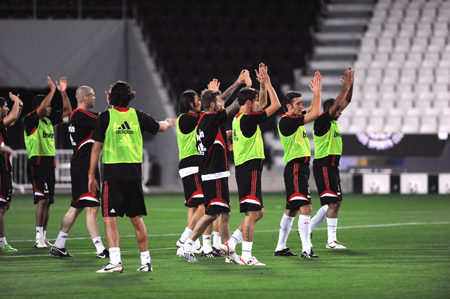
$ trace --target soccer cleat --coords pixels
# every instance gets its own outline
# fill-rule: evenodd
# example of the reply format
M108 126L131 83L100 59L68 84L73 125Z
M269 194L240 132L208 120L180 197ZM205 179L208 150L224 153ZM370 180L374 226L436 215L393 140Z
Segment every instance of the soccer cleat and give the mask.
M122 273L123 271L123 265L120 261L119 264L115 265L114 265L110 263L105 264L102 269L101 269L95 272L98 273Z
M184 243L185 242L181 242L179 238L176 243L177 248L183 247Z
M274 256L299 256L291 252L289 248L285 248L285 249L277 251L274 252Z
M339 241L335 240L334 241L327 243L326 246L327 249L345 249L348 247L343 246Z
M183 247L179 247L177 251L177 255L184 258L189 262L199 262L196 258L193 252L191 252L185 251Z
M239 262L240 265L253 266L263 266L267 265L260 262L253 256L247 260L244 260L241 256Z
M220 257L220 256L214 249L212 250L208 253L206 253L203 251L202 250L201 257L211 258Z
M231 259L230 259L227 257L225 259L225 263L235 264L234 263Z
M13 252L17 252L18 250L12 247L7 243L8 244L6 244L1 247L0 248L0 252L7 253Z
M35 240L35 248L46 248L48 247L46 243L45 244L45 239L44 237L40 237Z
M200 247L197 249L196 250L193 246L192 248L192 253L197 254L201 254L203 252L202 247Z
M316 254L314 252L311 247L310 253L311 254L309 254L311 258L318 258L320 257Z
M221 250L214 247L212 247L213 251L215 251L218 255L220 257L225 257L225 255Z
M45 239L44 241L47 247L51 247L54 245L50 243L48 239Z
M305 251L304 250L301 254L301 258L311 259L312 258L310 254Z
M101 259L109 258L109 251L106 249L104 249L103 252L99 253L96 254L96 258Z
M65 248L59 248L55 246L52 246L50 250L50 253L55 256L63 258L73 258L74 256L69 254Z
M152 265L150 262L145 265L142 265L141 267L137 269L137 271L146 272L152 272L153 270Z
M231 249L228 244L228 242L227 242L223 244L222 245L220 250L225 254L225 256L229 258L233 263L237 263L236 264L240 262L240 256L235 253L234 249Z

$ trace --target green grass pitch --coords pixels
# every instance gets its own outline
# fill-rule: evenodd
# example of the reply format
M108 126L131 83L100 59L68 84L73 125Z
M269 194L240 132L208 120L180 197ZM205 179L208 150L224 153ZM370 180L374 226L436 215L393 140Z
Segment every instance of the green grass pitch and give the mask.
M30 196L14 195L11 208L6 214L6 236L10 244L20 251L12 254L0 254L0 298L15 298L34 297L57 298L200 298L208 297L229 298L418 298L450 298L450 198L446 196L429 195L425 196L378 196L346 195L341 208L337 234L339 240L349 248L345 250L325 250L326 234L326 225L322 224L314 231L313 244L319 259L307 260L296 257L274 257L273 252L277 243L279 223L285 206L284 194L264 194L265 217L257 223L253 249L253 253L267 267L248 267L225 263L223 258L207 259L202 257L199 263L188 263L183 259L176 256L175 242L186 226L186 209L183 205L183 196L179 194L164 195L146 195L146 202L149 215L144 217L149 233L149 245L154 269L154 273L141 273L136 271L140 264L138 247L130 221L126 218L118 219L121 236L120 244L124 269L123 274L96 274L106 260L95 259L94 247L85 226L85 213L81 214L71 231L65 247L76 257L72 259L62 259L51 256L48 249L34 249L35 207ZM56 238L61 221L69 206L69 196L58 195L52 208L48 232L50 240ZM243 217L238 211L237 194L231 194L232 210L230 227L233 232ZM298 216L288 240L288 247L299 255L301 247L296 229ZM313 214L319 207L317 194L313 194ZM103 224L99 215L100 228L102 240L106 244Z

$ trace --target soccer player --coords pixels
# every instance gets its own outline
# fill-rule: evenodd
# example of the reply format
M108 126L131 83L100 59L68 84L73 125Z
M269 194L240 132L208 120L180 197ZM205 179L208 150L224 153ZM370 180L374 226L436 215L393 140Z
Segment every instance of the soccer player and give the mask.
M142 218L143 215L147 215L142 187L142 178L141 167L143 151L143 142L142 131L146 131L154 135L159 132L165 131L176 124L176 120L171 118L158 122L144 112L128 107L129 103L134 99L134 92L128 83L118 80L111 88L109 95L109 102L113 108L106 111L99 116L95 126L92 138L94 142L91 154L89 177L89 192L95 195L99 188L96 172L101 151L104 165L104 171L102 189L102 210L110 256L110 261L96 273L118 273L123 272L119 243L120 237L117 222L117 216L123 217L125 213L130 219L134 227L140 250L141 267L136 270L150 273L153 270L148 245L147 229Z
M20 100L19 95L15 95L10 92L9 95L14 104L10 113L8 115L9 109L6 99L0 96L0 185L1 183L0 192L0 253L15 252L18 250L8 245L5 235L5 212L9 209L12 195L12 168L9 160L9 156L17 157L17 154L7 145L8 141L7 136L7 128L15 124L19 117L23 107L23 102Z
M230 98L235 98L231 95L235 93L241 88L244 87L249 80L249 74L247 70L243 70L237 81L222 95L219 90L211 89L204 90L201 95L201 99L202 105L206 112L201 114L197 130L197 146L198 152L201 158L200 167L200 171L204 196L205 213L196 224L191 234L183 246L177 250L177 255L185 258L189 262L198 262L192 251L192 244L198 239L200 235L214 220L218 219L218 228L221 238L228 240L230 236L229 229L229 220L230 214L229 197L228 178L230 174L228 167L227 152L227 133L225 129L227 119L236 113L239 107L236 100L224 110L224 102ZM247 80L240 78L246 76Z
M337 121L342 112L351 101L354 78L354 72L349 66L341 80L344 88L336 99L327 99L323 104L323 108L324 112L315 120L313 127L313 135L315 146L315 158L313 164L314 177L318 190L322 207L318 211L311 221L310 227L311 231L326 218L328 233L328 240L325 248L334 249L346 249L337 239L336 233L338 218L338 213L342 200L339 171L339 163L342 152L342 140L340 131L337 124Z
M286 190L286 209L280 222L280 227L278 243L274 253L275 256L296 256L285 245L295 218L300 209L298 225L302 247L301 258L310 258L317 257L310 247L309 232L309 227L311 211L311 200L309 186L308 182L310 174L309 166L311 153L309 140L303 125L316 119L320 113L321 92L322 88L320 72L316 72L314 77L311 81L310 88L314 95L311 106L303 112L303 101L301 97L301 93L297 91L288 91L285 95L283 103L286 113L282 115L278 127L279 134L284 151L284 157L283 159L286 164L284 171L284 178Z
M267 67L261 64L257 73L257 79L264 87L268 91L271 103L265 110L261 110L265 105L259 103L258 90L251 88L245 88L240 91L238 95L238 100L240 107L239 113L235 117L232 124L233 144L234 161L236 166L236 178L240 202L240 212L246 214L240 225L242 236L242 254L239 260L239 264L263 266L265 265L257 260L252 254L254 230L255 223L263 217L264 211L261 190L261 174L263 166L264 155L264 151L262 135L259 125L276 112L281 106L279 100L273 87L272 87ZM222 246L222 248L227 256L229 251L235 251L235 244L232 239Z
M28 154L28 165L27 167L28 177L33 187L34 195L34 204L36 204L36 235L35 248L46 248L53 245L46 239L46 231L50 213L50 205L54 203L55 171L55 151L54 126L62 122L63 118L71 113L72 110L71 105L66 93L67 81L65 77L60 77L60 83L56 82L57 87L61 94L63 102L63 109L52 113L51 102L53 98L56 88L50 77L47 77L47 83L50 88L50 92L46 95L36 95L32 100L32 106L34 110L25 116L24 121L24 136L25 144Z
M96 97L93 89L88 86L81 86L76 91L75 96L77 100L77 109L70 114L69 134L74 152L71 161L72 195L71 206L65 215L62 221L61 227L56 240L50 251L52 255L62 257L74 257L67 252L65 247L65 243L69 232L75 221L82 211L86 208L86 225L95 247L96 247L97 258L105 258L109 257L109 253L103 245L99 232L99 228L97 218L99 207L99 192L94 193L90 193L88 189L88 176L90 160L90 156L93 143L92 134L98 114L88 111L94 107ZM96 176L99 181L99 173L97 169Z

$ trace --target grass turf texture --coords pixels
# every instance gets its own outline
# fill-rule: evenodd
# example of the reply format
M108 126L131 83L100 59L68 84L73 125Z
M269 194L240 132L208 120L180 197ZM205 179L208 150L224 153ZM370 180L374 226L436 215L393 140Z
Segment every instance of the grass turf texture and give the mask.
M337 237L349 249L343 250L325 250L326 236L326 224L321 224L314 232L313 239L314 249L320 259L307 260L296 257L274 257L273 252L277 243L279 223L285 206L284 194L264 194L265 216L257 223L253 253L267 267L248 267L225 263L223 258L208 259L199 257L201 263L188 263L183 259L176 256L175 242L186 226L186 210L183 206L183 195L146 195L148 214L144 219L150 235L149 244L154 269L154 273L142 273L135 271L140 265L139 252L133 229L128 218L119 219L120 241L124 270L122 274L95 274L107 260L95 259L94 247L85 226L85 212L80 215L70 233L65 247L76 258L64 259L51 256L48 249L34 249L34 216L35 208L30 197L14 195L11 208L6 214L6 235L10 244L20 251L16 253L0 253L1 298L43 297L64 298L124 297L129 298L169 297L186 298L213 296L232 298L306 297L315 298L448 298L450 291L450 198L442 196L375 196L347 195L341 207ZM50 240L56 238L61 221L68 208L69 196L58 195L52 207L48 233ZM301 246L296 230L298 215L288 240L288 245L294 253L300 254ZM231 232L235 229L243 216L237 212L238 208L236 195L232 194ZM313 193L313 214L319 207L317 195ZM99 216L101 238L106 245L104 227ZM387 226L375 225L400 224ZM240 244L237 251L241 253Z

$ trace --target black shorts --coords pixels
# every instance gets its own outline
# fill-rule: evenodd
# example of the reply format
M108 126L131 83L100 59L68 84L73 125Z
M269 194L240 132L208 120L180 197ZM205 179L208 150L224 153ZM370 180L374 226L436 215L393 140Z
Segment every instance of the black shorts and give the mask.
M229 193L228 178L220 178L222 179L203 181L202 184L204 195L205 214L210 215L216 215L222 213L226 213L230 212L229 197Z
M286 191L286 209L291 210L298 210L302 206L311 204L310 190L308 181L310 174L309 163L309 159L296 159L287 163L284 170L284 179Z
M40 200L48 198L50 205L54 203L55 176L55 168L51 165L32 165L28 164L27 169L28 177L33 187L34 195L34 204L37 204Z
M201 179L197 172L195 173L182 178L183 185L184 189L185 199L185 206L188 207L197 207L202 204L204 203L204 197L201 184Z
M315 159L313 163L313 168L314 176L320 198L321 204L322 206L330 203L334 203L338 202L342 200L342 195L340 181L339 170L338 166L332 166L322 163L316 163Z
M88 191L88 181L89 165L90 161L87 159L74 159L71 163L70 171L72 180L72 194L71 207L79 209L87 207L96 207L100 206L99 197L100 199L100 193L98 190L94 195ZM96 173L96 178L99 183L100 180L99 172L97 168Z
M12 192L12 181L11 172L9 171L5 171L1 170L0 173L0 207L6 207L8 202L11 202Z
M240 202L240 212L244 213L248 211L258 211L263 208L263 204L261 188L261 177L262 169L242 169L236 168L236 178Z
M128 180L106 180L103 182L102 193L102 213L103 217L115 217L119 216L122 217L125 215L131 218L141 215L147 215L142 186L142 181L137 179L132 179Z

